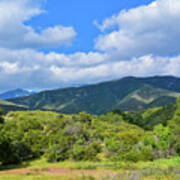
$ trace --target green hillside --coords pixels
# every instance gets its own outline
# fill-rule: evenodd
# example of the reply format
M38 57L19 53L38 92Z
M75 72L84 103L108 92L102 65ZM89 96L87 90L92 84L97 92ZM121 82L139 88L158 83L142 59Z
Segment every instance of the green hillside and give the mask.
M0 108L4 111L2 112L7 113L9 111L16 111L23 110L27 110L27 107L22 105L18 105L14 103L3 100L0 99Z
M47 110L55 111L68 114L77 113L84 111L93 114L101 114L105 113L114 109L120 109L124 111L135 110L141 110L143 109L166 105L170 103L175 103L178 96L180 96L179 92L180 90L180 78L171 77L167 76L167 77L138 78L133 77L129 77L125 78L115 81L106 82L82 87L61 89L41 92L37 94L27 97L23 97L9 100L12 102L18 104L27 106L29 109L34 110L34 109Z
M155 126L159 124L167 125L167 122L171 119L173 118L175 112L177 107L176 104L168 104L170 105L162 106L163 107L150 108L146 110L137 111L133 111L127 112L125 113L126 117L126 120L131 123L135 124L143 128L144 129L148 130L152 130L154 127Z
M163 106L171 103L175 104L176 102L177 97L179 97L180 95L180 93L173 92L166 90L158 88L156 88L150 85L144 85L144 86L135 91L127 96L118 103L115 108L122 109L120 110L126 111L135 110L139 110L156 107Z

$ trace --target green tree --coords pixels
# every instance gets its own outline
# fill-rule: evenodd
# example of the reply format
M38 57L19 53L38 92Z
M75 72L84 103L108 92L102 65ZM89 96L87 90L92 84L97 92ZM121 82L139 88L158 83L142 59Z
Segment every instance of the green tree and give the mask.
M18 155L15 150L15 147L13 145L11 140L1 128L0 135L0 162L4 165L15 164L20 163L20 159Z

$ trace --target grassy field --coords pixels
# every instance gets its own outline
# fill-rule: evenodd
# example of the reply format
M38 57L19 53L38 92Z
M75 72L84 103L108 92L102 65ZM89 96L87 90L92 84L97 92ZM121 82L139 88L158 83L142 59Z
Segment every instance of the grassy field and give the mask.
M180 179L180 157L174 157L170 159L163 159L152 162L124 163L126 162L69 162L69 161L57 163L49 163L42 159L33 161L25 162L21 165L17 166L9 166L1 167L0 176L0 180L43 180L76 180L80 179L85 180L117 180L121 179L128 180L151 180L156 179L169 180Z

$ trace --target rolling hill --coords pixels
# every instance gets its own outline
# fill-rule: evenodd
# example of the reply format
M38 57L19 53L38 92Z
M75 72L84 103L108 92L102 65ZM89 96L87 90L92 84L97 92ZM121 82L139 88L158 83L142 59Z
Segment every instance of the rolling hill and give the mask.
M160 77L156 76L154 77L143 78L129 77L123 78L119 80L106 82L101 83L97 84L80 87L76 87L46 91L41 92L27 97L22 97L8 100L14 103L25 106L32 110L36 109L47 110L55 111L69 114L76 113L83 111L93 114L102 114L106 112L110 111L114 109L120 109L124 111L138 110L160 106L169 104L170 103L175 103L178 96L180 96L180 78L169 76Z
M4 113L7 113L9 111L14 111L27 110L28 108L27 107L22 105L18 105L14 103L3 100L0 99L0 107Z
M141 110L143 109L155 107L162 106L166 105L170 103L176 103L176 98L180 96L180 93L162 89L153 87L154 86L148 85L144 85L144 86L136 90L132 93L131 93L119 102L120 103L116 105L118 110L119 109L120 109L124 111L135 110Z

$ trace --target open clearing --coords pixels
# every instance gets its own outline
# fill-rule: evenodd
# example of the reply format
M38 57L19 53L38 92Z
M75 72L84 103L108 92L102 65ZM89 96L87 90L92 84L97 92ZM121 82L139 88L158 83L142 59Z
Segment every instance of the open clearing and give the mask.
M155 179L162 180L176 180L180 179L180 157L174 157L168 160L166 159L159 160L152 162L146 162L148 163L142 162L137 163L109 162L71 162L49 163L42 159L34 161L26 162L21 165L17 166L9 166L1 167L0 176L0 180L79 180L77 179L84 180L142 180L157 180Z

